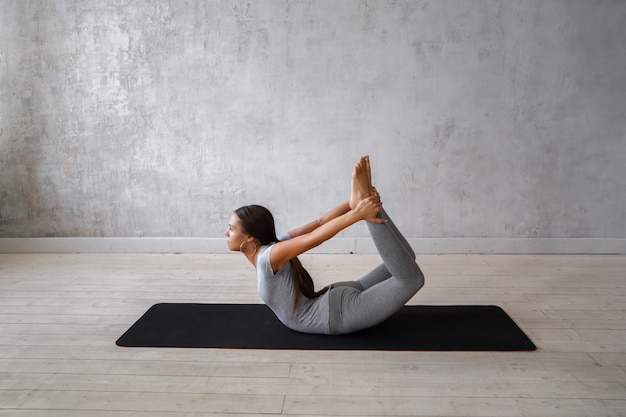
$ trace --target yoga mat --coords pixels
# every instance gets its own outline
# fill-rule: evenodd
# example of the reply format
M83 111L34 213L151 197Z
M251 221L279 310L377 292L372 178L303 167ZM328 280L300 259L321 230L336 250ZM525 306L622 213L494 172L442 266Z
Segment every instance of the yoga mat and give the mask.
M274 349L338 350L441 351L531 351L536 349L535 345L505 312L498 306L406 306L384 322L367 330L345 335L315 335L299 333L286 328L265 304L208 304L186 303L160 303L153 306L116 341L116 345L130 347L183 347L206 348Z

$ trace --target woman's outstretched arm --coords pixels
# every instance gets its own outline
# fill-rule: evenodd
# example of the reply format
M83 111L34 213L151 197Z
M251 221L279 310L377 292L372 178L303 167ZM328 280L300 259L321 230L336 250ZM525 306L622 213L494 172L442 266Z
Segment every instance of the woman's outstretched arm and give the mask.
M296 237L289 240L276 243L272 248L270 255L270 263L274 272L278 271L281 267L291 259L296 257L328 240L344 229L361 220L365 220L378 223L384 222L384 219L376 217L381 209L381 205L378 196L371 196L361 200L356 208L332 219L321 225L310 232Z
M311 232L321 226L325 224L329 221L346 213L351 210L347 201L343 203L332 209L319 218L306 224L294 229L289 231L288 233L291 238L294 238Z

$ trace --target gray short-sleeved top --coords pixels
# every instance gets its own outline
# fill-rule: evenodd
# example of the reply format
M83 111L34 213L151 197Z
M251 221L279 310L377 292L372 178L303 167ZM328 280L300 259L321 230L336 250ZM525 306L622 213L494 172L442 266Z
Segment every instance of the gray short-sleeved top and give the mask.
M317 298L308 298L301 294L296 308L294 312L295 295L297 290L295 276L290 262L285 263L275 274L272 270L270 262L270 255L273 244L260 247L257 256L256 264L259 294L262 300L275 314L282 323L292 330L306 333L329 334L329 307L328 292Z

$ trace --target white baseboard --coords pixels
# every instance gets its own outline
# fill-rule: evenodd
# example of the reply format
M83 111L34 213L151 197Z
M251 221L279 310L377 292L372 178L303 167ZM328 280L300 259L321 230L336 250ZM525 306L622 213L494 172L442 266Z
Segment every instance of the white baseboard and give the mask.
M224 238L0 238L0 253L173 253L229 253ZM417 254L465 254L474 253L497 254L626 254L626 239L575 238L533 239L471 238L413 238L408 240ZM335 253L339 254L354 253L365 254L377 252L372 240L368 238L335 238L314 249L310 253Z

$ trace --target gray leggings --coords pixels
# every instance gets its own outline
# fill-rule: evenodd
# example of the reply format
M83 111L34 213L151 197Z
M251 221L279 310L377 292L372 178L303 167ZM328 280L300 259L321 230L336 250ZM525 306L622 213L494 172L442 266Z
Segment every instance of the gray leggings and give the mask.
M377 249L382 259L383 263L357 281L345 281L332 284L329 291L329 320L330 334L343 334L358 331L375 325L387 319L401 308L424 284L424 277L419 267L415 261L415 253L383 209L380 215L388 221L382 224L367 222L370 233Z

